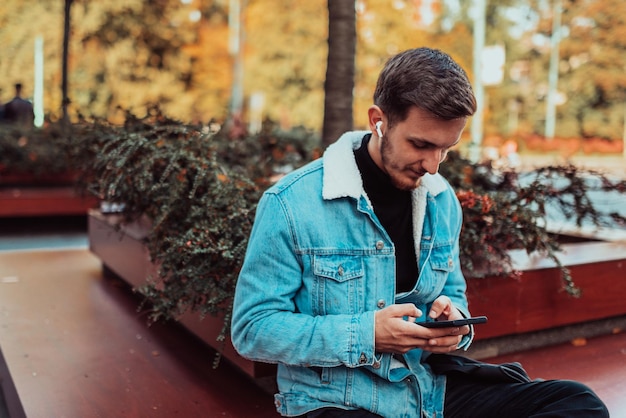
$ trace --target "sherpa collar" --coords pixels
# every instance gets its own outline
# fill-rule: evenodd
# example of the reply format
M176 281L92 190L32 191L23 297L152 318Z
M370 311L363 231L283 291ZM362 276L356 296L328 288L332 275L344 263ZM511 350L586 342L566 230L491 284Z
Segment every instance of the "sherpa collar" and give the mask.
M323 189L322 194L324 199L329 200L344 197L351 197L356 199L365 194L360 173L358 169L354 155L354 150L360 146L363 136L369 133L369 131L355 131L345 133L334 143L328 147L323 156ZM440 174L431 175L426 173L422 178L421 185L412 192L414 200L426 190L432 195L436 195L446 190L446 184Z
M329 200L344 197L351 197L358 200L362 194L371 208L372 205L364 190L361 176L354 155L354 150L360 146L363 136L369 133L369 131L356 131L346 133L339 138L339 140L329 146L323 156L323 187L322 194L324 199ZM426 210L427 198L428 193L435 196L447 189L446 183L441 175L437 173L436 175L425 174L419 187L412 191L412 203L413 231L416 259L420 261L420 246Z

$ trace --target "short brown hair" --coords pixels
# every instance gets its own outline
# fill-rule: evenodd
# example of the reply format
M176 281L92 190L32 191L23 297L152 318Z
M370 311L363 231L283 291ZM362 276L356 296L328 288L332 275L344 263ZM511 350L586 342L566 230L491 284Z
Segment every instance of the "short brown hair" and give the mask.
M398 54L389 59L379 76L374 95L374 102L387 116L389 124L406 119L409 109L414 106L427 111L445 120L450 120L473 115L476 110L476 101L471 84L465 71L447 54L438 50L423 47L405 51Z

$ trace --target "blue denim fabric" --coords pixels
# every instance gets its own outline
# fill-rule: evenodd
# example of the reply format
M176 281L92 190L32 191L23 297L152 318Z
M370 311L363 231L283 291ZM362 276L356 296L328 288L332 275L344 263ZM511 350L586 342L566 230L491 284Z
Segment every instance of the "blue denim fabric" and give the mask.
M378 220L364 191L353 153L366 132L351 132L328 148L323 157L288 175L268 190L259 203L245 259L236 289L232 322L232 341L238 352L247 359L278 364L276 408L284 416L296 416L323 407L365 409L386 417L443 416L445 377L434 375L427 364L422 363L422 350L416 349L395 358L390 354L375 352L374 317L376 311L396 302L394 245ZM414 191L414 223L420 275L413 292L401 295L403 301L415 303L425 314L435 298L443 294L448 295L464 315L469 315L465 295L466 285L460 269L458 241L462 220L461 208L452 189L440 175L425 175L420 187ZM468 346L471 338L466 338L461 345Z

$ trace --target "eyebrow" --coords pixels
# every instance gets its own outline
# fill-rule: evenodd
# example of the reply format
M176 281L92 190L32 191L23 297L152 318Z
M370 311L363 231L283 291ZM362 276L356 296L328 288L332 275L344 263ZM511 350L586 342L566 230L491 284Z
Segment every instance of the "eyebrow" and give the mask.
M431 147L440 148L451 148L459 144L461 140L461 137L457 138L457 139L453 144L444 147L437 145L431 141L427 139L419 137L409 137L408 140L415 143L416 142L420 142Z

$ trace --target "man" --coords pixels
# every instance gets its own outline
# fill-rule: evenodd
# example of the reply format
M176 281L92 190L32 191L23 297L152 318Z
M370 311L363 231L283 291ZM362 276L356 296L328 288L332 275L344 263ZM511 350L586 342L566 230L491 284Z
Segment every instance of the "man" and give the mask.
M34 120L33 105L28 101L21 97L23 87L21 83L15 83L15 97L4 105L4 119L10 123L15 123L27 127L32 127Z
M459 264L459 237L463 215L453 190L437 172L449 149L458 143L468 118L476 111L475 99L466 74L446 53L422 47L392 57L381 72L368 115L371 132L348 132L328 148L323 157L290 174L268 190L261 199L235 296L232 324L232 340L240 355L256 361L278 363L276 406L281 415L316 417L526 417L545 412L545 416L609 416L605 407L587 387L574 382L532 382L516 365L493 366L446 354L469 346L474 331L468 326L434 329L421 326L421 322L468 317L465 282Z

